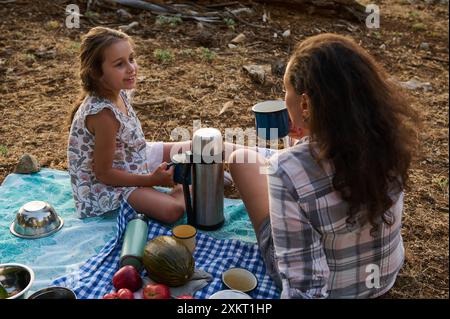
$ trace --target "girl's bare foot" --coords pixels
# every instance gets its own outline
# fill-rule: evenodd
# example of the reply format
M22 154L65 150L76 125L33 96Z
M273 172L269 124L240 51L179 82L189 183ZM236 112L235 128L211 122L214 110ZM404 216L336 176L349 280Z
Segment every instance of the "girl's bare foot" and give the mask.
M180 193L183 193L183 185L181 184L176 184L169 193L169 194L173 196L174 195L176 195Z

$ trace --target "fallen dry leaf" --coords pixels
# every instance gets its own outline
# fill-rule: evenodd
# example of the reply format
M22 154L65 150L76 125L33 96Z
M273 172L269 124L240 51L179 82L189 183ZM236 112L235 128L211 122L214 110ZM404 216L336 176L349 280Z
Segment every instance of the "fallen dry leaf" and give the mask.
M233 101L229 101L225 103L224 104L218 115L220 116L222 114L227 111L227 109L233 106L234 102Z

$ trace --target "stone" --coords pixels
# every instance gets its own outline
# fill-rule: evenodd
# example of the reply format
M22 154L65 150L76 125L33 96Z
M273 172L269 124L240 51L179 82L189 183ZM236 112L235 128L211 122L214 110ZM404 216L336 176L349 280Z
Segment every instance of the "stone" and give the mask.
M264 84L266 79L266 74L271 71L271 65L244 65L243 68L248 74L253 81L260 84Z
M430 46L429 43L425 42L422 42L419 47L421 50L425 50L426 51L430 50Z
M124 9L118 9L116 12L120 21L124 21L131 20L133 17L129 12Z
M23 154L15 168L14 173L24 174L28 174L35 173L40 171L40 165L37 159L37 158L30 154Z
M282 35L283 38L287 38L291 35L291 31L289 29L285 31L284 31Z
M430 82L422 82L418 79L415 77L413 77L413 78L406 82L399 82L399 85L409 90L416 90L421 88L424 92L432 91L432 86Z
M243 42L247 39L246 38L245 34L241 33L240 34L236 36L236 37L231 40L231 43L234 44L238 44Z
M271 73L275 76L279 78L283 78L286 68L286 63L284 60L278 59L271 63Z

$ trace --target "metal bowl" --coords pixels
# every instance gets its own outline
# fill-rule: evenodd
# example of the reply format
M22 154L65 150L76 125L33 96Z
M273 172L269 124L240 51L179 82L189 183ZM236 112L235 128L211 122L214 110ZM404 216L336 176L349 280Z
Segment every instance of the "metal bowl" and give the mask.
M35 276L34 272L32 269L25 265L17 263L7 263L3 264L0 264L0 283L5 289L9 296L7 299L24 299L26 294L34 282Z
M35 292L30 296L29 295L28 299L77 299L76 295L71 289L64 287L54 286L46 288L42 289L41 289Z
M48 236L63 228L63 219L58 216L54 208L46 202L42 201L31 201L22 206L17 213L16 218L11 225L10 228L11 233L21 238L32 239Z

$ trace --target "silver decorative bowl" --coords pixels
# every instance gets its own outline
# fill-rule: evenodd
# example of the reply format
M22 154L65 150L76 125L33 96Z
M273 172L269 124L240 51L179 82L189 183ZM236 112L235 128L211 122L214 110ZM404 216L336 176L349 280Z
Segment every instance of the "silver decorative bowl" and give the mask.
M53 286L51 287L50 287L38 290L28 297L28 299L77 299L76 294L70 289L65 287Z
M54 208L46 202L42 201L32 201L23 205L18 211L15 219L11 225L10 228L11 233L19 237L29 239L35 239L51 235L62 228L64 223L62 218L58 216Z
M34 282L35 276L33 270L29 267L25 265L17 263L6 263L4 264L0 264L0 282L3 287L10 296L5 299L25 299L25 295L29 290Z

